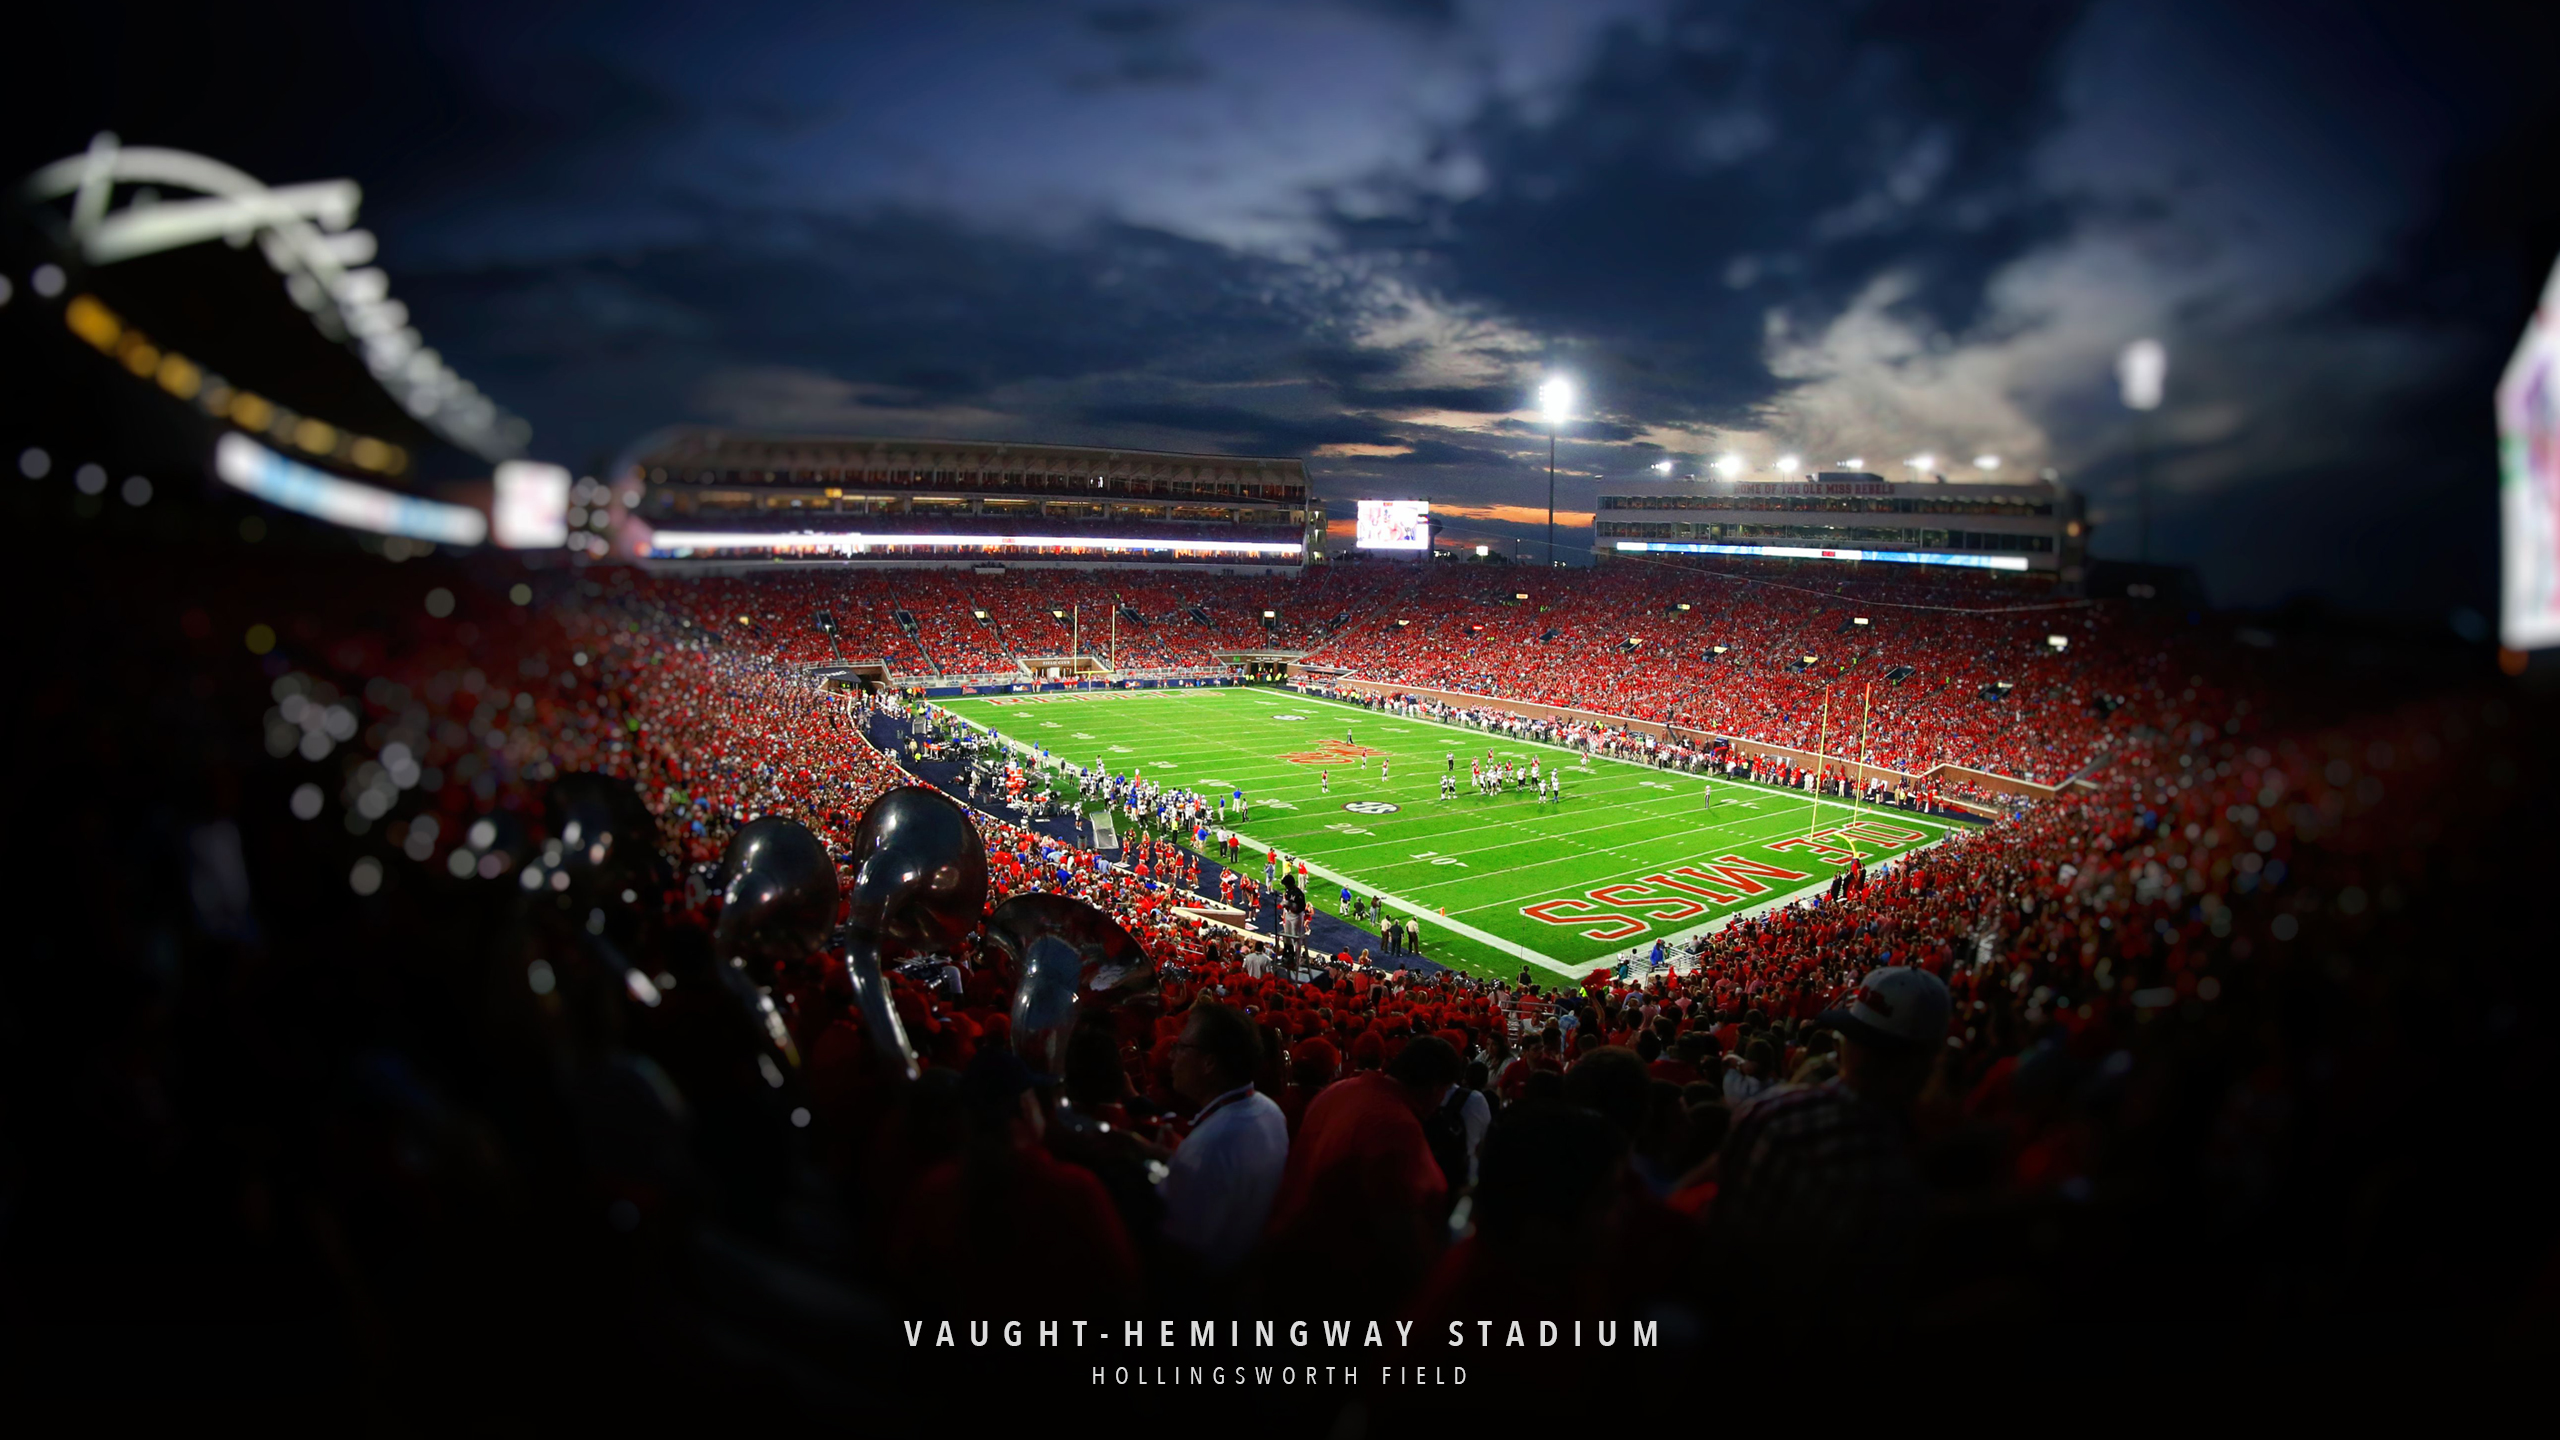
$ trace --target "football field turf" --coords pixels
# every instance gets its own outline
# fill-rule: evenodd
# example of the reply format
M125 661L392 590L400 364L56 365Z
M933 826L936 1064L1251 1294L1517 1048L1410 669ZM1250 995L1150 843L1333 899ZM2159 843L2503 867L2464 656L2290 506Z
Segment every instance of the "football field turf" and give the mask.
M951 713L1074 764L1097 765L1212 797L1243 790L1251 815L1233 826L1248 848L1238 868L1259 878L1265 848L1305 859L1319 906L1338 915L1340 886L1387 900L1390 914L1422 919L1424 957L1479 973L1515 977L1525 962L1551 980L1665 940L1681 939L1825 885L1857 856L1871 862L1923 848L1957 827L1943 820L1594 756L1585 772L1577 752L1265 687L967 696L941 702ZM1491 752L1494 760L1563 767L1563 800L1541 803L1533 787L1480 796L1469 785L1468 768ZM1439 798L1453 756L1456 798Z

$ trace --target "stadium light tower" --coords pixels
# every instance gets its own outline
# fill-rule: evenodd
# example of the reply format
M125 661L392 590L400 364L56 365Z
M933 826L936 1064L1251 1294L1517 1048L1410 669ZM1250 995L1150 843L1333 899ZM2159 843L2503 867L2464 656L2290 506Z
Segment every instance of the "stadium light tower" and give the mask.
M2131 410L2144 414L2160 407L2164 394L2167 359L2164 346L2154 338L2142 338L2129 343L2118 356L2117 371L2122 401ZM2137 440L2137 478L2140 559L2147 564L2150 558L2151 503L2149 477L2149 428L2146 422Z
M1773 463L1772 470L1780 474L1793 474L1800 466L1801 462L1799 457L1792 454L1779 456Z
M1556 438L1562 424L1570 415L1575 396L1573 382L1563 375L1550 375L1542 384L1539 391L1541 409L1550 427L1550 478L1547 529L1547 558L1551 569L1555 564L1554 541L1554 512L1556 461Z
M1728 452L1718 457L1713 463L1712 467L1716 474L1725 479L1730 479L1740 474L1745 467L1745 463L1740 455Z

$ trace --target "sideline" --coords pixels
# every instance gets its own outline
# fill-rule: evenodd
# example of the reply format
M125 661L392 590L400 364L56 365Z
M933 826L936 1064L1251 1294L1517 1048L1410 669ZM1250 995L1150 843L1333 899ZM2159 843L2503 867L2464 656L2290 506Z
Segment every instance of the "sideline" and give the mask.
M1301 855L1297 857L1311 874L1343 886L1354 886L1384 902L1407 910L1427 926L1435 925L1529 962L1578 979L1589 972L1591 964L1573 965L1560 962L1529 948L1368 884ZM1230 832L1245 844L1268 852L1278 846L1230 828Z
M1852 802L1760 781L1662 767L1612 754L1588 752L1552 742L1477 730L1428 717L1397 715L1301 690L1283 689L1282 693L1373 719L1433 727L1460 735L1483 735L1497 743L1538 748L1560 755L1586 756L1646 773L1678 775L1723 787L1762 792L1812 806L1817 817L1823 807L1907 818L1935 831L1932 838L1893 855L1897 864L1974 827L1936 815L1918 814L1887 805L1860 808ZM1310 875L1357 888L1422 920L1514 957L1578 980L1595 967L1614 967L1616 950L1583 962L1567 963L1388 891L1300 854ZM1728 925L1819 896L1820 884L1808 883L1767 900L1658 937L1667 947L1721 930ZM970 716L951 714L954 720L994 736L1001 744L1036 758L1040 748ZM1226 825L1239 840L1267 851L1283 848ZM1474 908L1499 908L1500 902ZM1251 690L1259 687L1224 687Z

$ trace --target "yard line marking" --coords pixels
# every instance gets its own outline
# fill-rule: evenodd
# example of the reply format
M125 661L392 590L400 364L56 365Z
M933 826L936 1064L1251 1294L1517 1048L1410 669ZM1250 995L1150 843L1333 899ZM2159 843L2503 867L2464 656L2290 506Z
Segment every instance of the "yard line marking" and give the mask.
M1300 856L1310 875L1341 885L1350 885L1396 907L1402 908L1421 920L1561 974L1578 977L1587 973L1591 965L1559 962L1539 952L1400 897L1384 889L1343 874L1308 857ZM1265 850L1278 847L1239 832L1238 836L1246 845Z

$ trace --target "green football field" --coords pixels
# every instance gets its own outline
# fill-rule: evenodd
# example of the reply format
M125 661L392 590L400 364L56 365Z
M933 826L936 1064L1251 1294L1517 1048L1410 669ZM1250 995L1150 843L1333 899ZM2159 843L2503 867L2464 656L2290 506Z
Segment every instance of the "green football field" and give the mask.
M1425 957L1479 973L1516 976L1523 962L1554 975L1576 974L1659 940L1681 939L1825 885L1857 856L1872 862L1928 846L1956 827L1947 822L1716 777L1710 809L1702 777L1604 758L1584 759L1573 751L1375 711L1283 690L1245 687L967 697L940 702L953 714L1074 764L1095 765L1211 796L1243 790L1251 816L1234 826L1254 858L1240 867L1259 878L1261 852L1269 847L1306 860L1320 906L1339 915L1339 887L1385 898L1391 914L1422 917ZM1565 767L1563 800L1542 804L1532 787L1479 796L1468 783L1468 766L1491 751L1494 760ZM1439 782L1454 756L1457 796L1440 799Z

